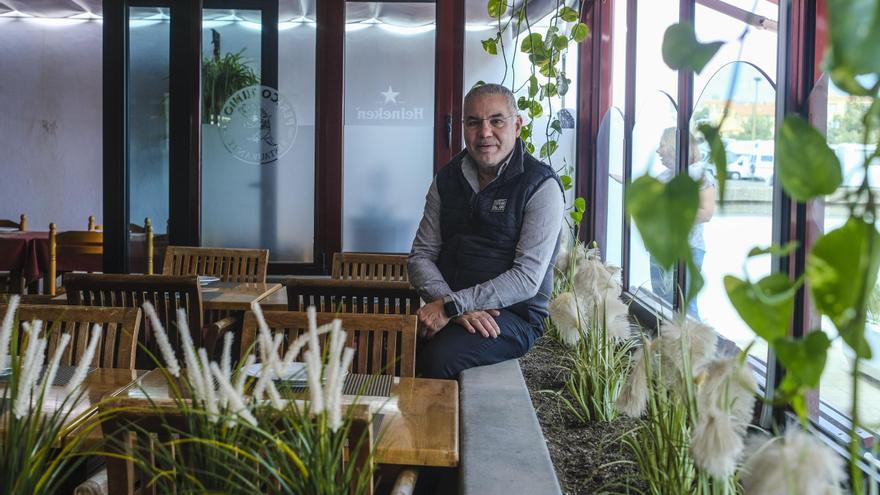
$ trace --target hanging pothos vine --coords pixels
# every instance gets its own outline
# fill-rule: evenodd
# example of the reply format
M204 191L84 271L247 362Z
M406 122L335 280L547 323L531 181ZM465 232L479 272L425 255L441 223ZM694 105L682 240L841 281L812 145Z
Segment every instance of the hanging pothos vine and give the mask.
M489 54L503 56L505 70L500 84L506 84L510 75L509 87L516 94L526 89L525 95L518 98L517 107L528 116L528 122L523 125L520 136L529 152L534 154L536 149L533 140L535 120L541 118L546 113L549 117L544 129L545 141L539 151L539 157L546 160L552 167L552 155L558 150L558 140L562 133L563 125L558 114L554 114L552 97L563 96L568 92L571 81L560 64L571 42L580 43L588 36L589 28L579 19L584 0L579 0L577 9L564 5L563 0L556 0L554 9L550 12L549 27L544 35L532 31L533 19L529 19L529 1L508 3L504 0L487 0L487 11L490 17L496 20L497 29L492 37L482 41L482 47ZM573 222L572 228L573 238L577 238L578 227L583 217L586 204L584 198L577 197L569 214ZM518 52L526 54L530 63L529 77L517 84L514 65ZM509 62L503 36L508 30L512 30L514 40L519 33L527 33L521 39L518 50L511 50L511 58ZM566 163L558 171L565 190L572 189L573 181ZM510 9L512 13L506 20L502 20Z

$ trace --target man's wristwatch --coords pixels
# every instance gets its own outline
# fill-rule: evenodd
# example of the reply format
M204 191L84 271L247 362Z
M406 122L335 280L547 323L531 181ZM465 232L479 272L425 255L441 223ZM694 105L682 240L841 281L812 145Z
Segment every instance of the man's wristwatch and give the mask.
M443 306L444 312L447 318L453 318L458 316L462 313L458 309L456 304L451 295L447 295L443 297Z

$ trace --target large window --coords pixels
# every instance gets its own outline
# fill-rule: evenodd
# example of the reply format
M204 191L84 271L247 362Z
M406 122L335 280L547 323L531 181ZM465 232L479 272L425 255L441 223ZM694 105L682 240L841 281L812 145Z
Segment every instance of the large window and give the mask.
M814 118L812 123L816 128L825 130L827 141L839 160L843 170L843 182L836 192L826 197L819 208L814 209L820 216L816 218L820 232L829 232L842 226L850 214L846 197L862 184L865 174L863 164L866 156L870 156L876 150L874 145L864 145L862 117L870 105L870 99L848 95L829 82L827 76L816 86L811 102L819 107L813 112ZM865 332L866 338L871 348L872 359L861 361L859 381L860 421L874 431L880 431L880 284L871 292ZM852 392L851 374L853 353L840 339L836 339L829 351L825 370L820 385L820 400L845 415L851 410ZM880 194L880 159L871 160L867 173L871 189ZM834 324L826 318L821 319L821 328L831 339L837 335ZM868 138L868 143L877 143L876 132Z
M627 13L626 2L616 1L613 5L612 49L611 54L611 107L603 117L598 131L596 155L597 163L607 162L609 175L607 179L608 188L607 192L608 196L606 218L606 235L605 258L607 263L616 266L623 266L623 203L625 154L625 121L626 93Z
M677 73L666 66L658 55L666 28L678 21L679 0L664 0L653 2L638 2L636 11L637 39L635 49L636 68L635 73L635 106L632 148L631 176L633 180L646 174L665 180L671 179L676 168L677 152L676 123L677 117ZM637 229L631 228L628 261L629 290L641 296L659 310L668 315L675 291L674 270L664 272L649 255Z
M740 318L729 301L723 283L724 276L731 273L742 279L744 266L750 279L756 280L771 273L771 258L767 256L747 260L747 254L753 246L770 246L773 238L773 195L776 88L775 83L777 34L775 27L777 6L767 1L758 1L754 12L769 19L761 29L727 13L697 4L695 14L695 27L698 38L704 41L721 40L727 42L698 76L694 78L694 105L691 121L691 131L701 122L719 124L726 100L730 97L730 108L721 132L727 153L728 168L725 207L721 207L717 187L714 188L716 205L713 216L701 225L704 253L702 269L706 284L696 303L698 317L715 328L720 335L744 349L756 336ZM751 354L766 360L767 344L759 341L751 350ZM700 152L702 163L707 165L708 145L701 144ZM706 179L714 182L718 172L709 164Z

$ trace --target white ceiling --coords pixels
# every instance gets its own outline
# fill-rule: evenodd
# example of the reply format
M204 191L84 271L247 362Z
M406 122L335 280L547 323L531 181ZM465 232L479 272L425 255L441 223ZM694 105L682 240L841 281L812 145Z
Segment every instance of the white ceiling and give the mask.
M372 19L377 19L390 24L402 26L417 26L434 23L436 17L433 3L366 2L348 2L346 12L347 22L356 22ZM101 16L103 0L0 0L0 14L16 12L29 16L48 18L65 18L90 15ZM316 0L279 0L279 21L299 20L303 18L314 20ZM491 21L486 10L486 0L467 0L466 5L466 17L468 24L485 24ZM529 17L536 16L541 17L555 4L555 0L530 0ZM248 15L248 10L227 11L223 15L233 14L245 20L260 22L257 17ZM565 3L576 3L577 0L570 1Z

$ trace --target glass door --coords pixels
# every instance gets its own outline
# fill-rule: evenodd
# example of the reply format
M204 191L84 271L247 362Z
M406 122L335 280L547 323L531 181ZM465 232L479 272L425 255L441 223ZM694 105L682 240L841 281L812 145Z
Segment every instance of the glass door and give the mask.
M129 271L146 274L148 270L144 229L147 221L151 222L154 236L160 243L167 238L167 229L169 218L169 136L170 58L171 28L169 7L128 6L128 90L129 204ZM161 272L161 266L152 266L153 272Z
M434 127L435 77L436 5L430 2L346 2L345 47L345 86L343 183L343 251L408 253L423 210L425 195L432 180L435 139Z
M315 37L314 19L309 20L303 12L287 12L279 24L278 2L238 2L206 0L202 11L201 244L205 246L248 248L269 248L272 263L311 263L314 258L314 56ZM278 48L281 42L287 48L282 51Z

